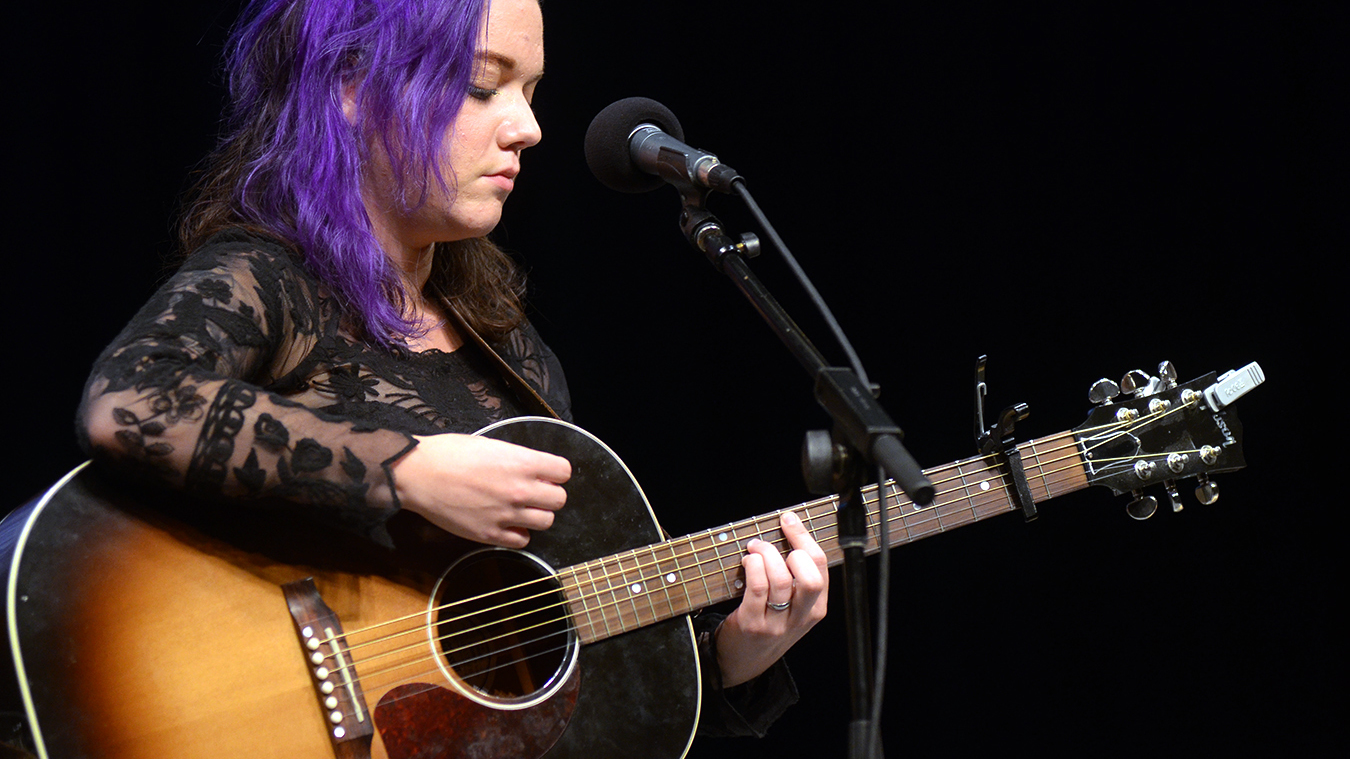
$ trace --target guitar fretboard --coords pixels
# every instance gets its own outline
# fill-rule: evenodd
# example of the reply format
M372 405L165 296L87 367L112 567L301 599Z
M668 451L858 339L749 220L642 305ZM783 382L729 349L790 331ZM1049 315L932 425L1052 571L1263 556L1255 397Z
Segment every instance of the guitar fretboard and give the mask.
M782 510L576 565L558 573L579 635L586 644L741 596L745 590L741 562L747 542L756 538L769 542L785 553L791 549L779 526ZM866 553L876 553L884 495L891 545L900 545L1017 509L1006 463L1002 456L980 456L924 471L938 491L933 504L918 508L891 480L862 490L869 528ZM1073 432L1065 432L1018 445L1033 500L1039 502L1087 487L1088 477ZM831 567L843 562L837 524L838 496L832 496L792 506L823 550Z

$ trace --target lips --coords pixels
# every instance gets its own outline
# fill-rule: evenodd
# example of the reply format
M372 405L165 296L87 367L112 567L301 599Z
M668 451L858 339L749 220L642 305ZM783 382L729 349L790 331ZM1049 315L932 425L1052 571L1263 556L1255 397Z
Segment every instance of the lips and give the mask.
M514 188L514 181L519 172L519 167L512 166L491 174L484 177L509 192Z

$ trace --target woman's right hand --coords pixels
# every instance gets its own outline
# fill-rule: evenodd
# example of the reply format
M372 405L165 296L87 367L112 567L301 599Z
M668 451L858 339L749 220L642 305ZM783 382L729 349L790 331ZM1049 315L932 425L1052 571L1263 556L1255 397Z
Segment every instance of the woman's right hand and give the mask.
M561 485L571 477L571 463L565 458L489 438L458 434L415 436L419 444L393 465L396 491L403 507L421 515L444 530L476 542L521 549L529 542L529 530L546 530L553 522L554 512L563 507L567 495Z

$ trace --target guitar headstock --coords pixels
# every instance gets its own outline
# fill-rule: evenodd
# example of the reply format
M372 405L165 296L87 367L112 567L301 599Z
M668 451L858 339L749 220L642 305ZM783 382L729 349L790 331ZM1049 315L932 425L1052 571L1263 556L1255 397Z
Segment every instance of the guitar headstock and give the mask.
M1203 504L1213 503L1218 497L1218 489L1208 476L1245 467L1241 445L1242 428L1230 404L1265 380L1263 372L1256 362L1221 376L1211 373L1185 383L1176 383L1176 371L1169 362L1162 363L1156 377L1137 370L1127 373L1119 384L1104 379L1094 383L1088 397L1099 405L1074 432L1086 467L1089 483L1109 487L1118 495L1129 491L1134 497L1127 510L1136 519L1146 519L1156 510L1157 500L1140 492L1147 487L1161 483L1168 493L1174 512L1182 509L1176 481L1192 477L1199 479L1195 497ZM1119 401L1122 390L1133 398Z

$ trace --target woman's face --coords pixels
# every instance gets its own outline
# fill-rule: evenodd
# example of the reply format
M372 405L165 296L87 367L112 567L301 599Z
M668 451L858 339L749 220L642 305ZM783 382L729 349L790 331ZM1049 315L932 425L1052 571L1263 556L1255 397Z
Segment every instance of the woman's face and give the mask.
M500 220L503 203L513 188L520 166L520 152L539 142L542 133L530 107L535 88L543 74L544 60L542 18L538 0L492 0L474 71L471 89L444 140L441 169L450 190L444 193L433 178L426 203L410 212L395 211L398 207L379 186L388 184L376 177L374 197L367 193L367 204L377 228L393 238L383 241L411 250L422 249L435 242L481 237L491 231Z

